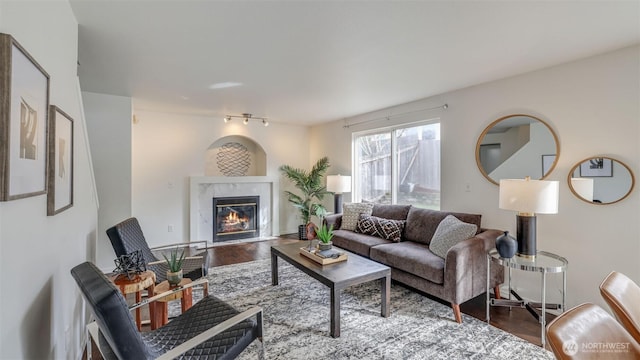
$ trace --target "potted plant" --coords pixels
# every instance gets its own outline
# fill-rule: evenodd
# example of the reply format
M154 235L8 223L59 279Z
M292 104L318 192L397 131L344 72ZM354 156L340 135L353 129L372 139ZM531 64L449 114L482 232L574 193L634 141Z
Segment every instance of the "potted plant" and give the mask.
M288 165L282 165L279 170L299 189L301 194L297 194L290 191L285 191L288 197L288 201L299 210L303 224L299 225L299 240L306 240L306 226L310 221L311 216L316 216L321 213L326 212L323 205L320 203L325 195L330 194L326 189L322 181L330 165L327 157L320 158L309 172L302 169L292 167Z
M171 286L175 286L179 284L183 277L182 265L185 259L184 249L179 254L177 247L171 251L169 255L169 259L164 253L163 255L169 268L167 271L167 280Z
M333 227L333 223L327 228L326 224L323 223L320 228L316 228L316 236L320 241L318 245L320 251L328 250L332 248Z

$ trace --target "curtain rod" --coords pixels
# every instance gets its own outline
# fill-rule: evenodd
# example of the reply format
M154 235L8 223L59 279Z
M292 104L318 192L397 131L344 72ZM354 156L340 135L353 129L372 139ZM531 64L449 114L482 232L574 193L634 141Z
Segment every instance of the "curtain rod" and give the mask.
M448 109L448 104L444 104L439 106L428 108L411 111L397 114L390 115L388 116L375 118L362 121L350 124L348 124L345 119L345 125L343 125L343 128L348 128L352 126L358 125L371 122L383 120L390 120L391 118L405 115L424 111L428 111L437 109L441 109L445 110Z

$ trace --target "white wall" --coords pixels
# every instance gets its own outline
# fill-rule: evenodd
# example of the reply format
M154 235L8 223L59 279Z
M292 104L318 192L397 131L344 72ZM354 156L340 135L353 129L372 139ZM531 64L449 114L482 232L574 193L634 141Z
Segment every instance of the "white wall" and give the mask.
M13 35L50 75L50 103L58 106L74 119L74 206L56 216L46 217L46 195L0 203L0 359L80 359L84 334L85 310L77 287L69 272L72 267L86 260L93 260L95 249L97 206L92 180L88 145L84 136L85 127L76 72L77 60L77 23L68 3L63 1L22 2L0 0L0 31Z
M311 132L311 156L328 155L343 174L351 174L351 132L434 117L441 118L442 160L442 209L480 213L485 227L515 231L515 213L498 209L498 187L485 179L476 166L474 154L477 139L487 125L505 115L519 113L529 114L547 121L558 134L561 149L558 164L548 179L560 181L560 212L556 215L542 215L538 217L538 248L562 255L569 260L568 281L568 306L590 301L605 306L598 292L599 283L612 270L623 272L640 284L640 211L640 192L637 188L624 202L606 206L591 205L575 198L568 188L566 177L573 165L583 159L597 155L608 155L627 163L636 175L640 175L640 47L636 46L522 75L456 91L346 120L350 123L449 104L448 110L436 109L408 115L404 118L397 117L345 128L342 121L314 127ZM530 297L536 296L539 286L539 277L520 276L516 286ZM559 300L560 280L554 276L547 291L551 300ZM471 192L465 191L468 183Z
M104 270L112 270L114 266L115 253L106 233L106 229L127 218L132 216L132 161L131 157L132 145L132 98L83 92L84 107L86 115L88 134L91 140L91 149L100 205L98 215L97 260L96 265Z
M278 168L284 164L309 169L309 127L279 124L272 121L267 128L254 121L245 126L239 122L232 122L225 124L221 117L195 116L144 111L135 111L137 122L133 127L133 181L132 214L139 218L147 239L151 246L188 241L189 222L189 176L204 176L207 150L216 140L226 136L237 135L252 139L266 152L267 176L281 178L279 200L281 205L279 226L281 234L297 232L298 219L297 212L290 206L283 195L283 190L289 189L288 182L281 177ZM173 232L168 232L169 225L173 225Z

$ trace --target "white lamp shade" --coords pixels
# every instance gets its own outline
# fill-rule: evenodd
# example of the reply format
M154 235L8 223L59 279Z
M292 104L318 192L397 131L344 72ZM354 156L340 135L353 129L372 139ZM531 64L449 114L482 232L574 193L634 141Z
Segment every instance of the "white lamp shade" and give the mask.
M573 189L577 195L584 199L588 201L593 201L594 181L590 178L571 178L571 184Z
M327 178L327 191L340 194L341 193L347 193L351 191L351 176L329 175Z
M558 205L559 181L532 180L526 179L500 179L499 204L499 208L507 210L512 210L524 213L554 214L558 212Z

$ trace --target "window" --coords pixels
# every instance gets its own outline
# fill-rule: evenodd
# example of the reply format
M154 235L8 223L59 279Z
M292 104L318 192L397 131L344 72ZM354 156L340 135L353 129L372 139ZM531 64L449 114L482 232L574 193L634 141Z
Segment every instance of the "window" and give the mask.
M370 202L382 204L409 204L419 207L440 210L440 123L432 123L354 134L354 201Z

